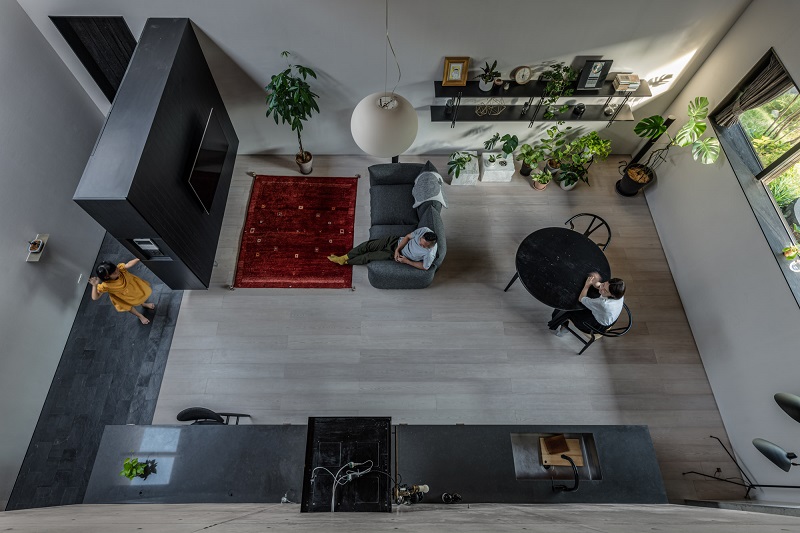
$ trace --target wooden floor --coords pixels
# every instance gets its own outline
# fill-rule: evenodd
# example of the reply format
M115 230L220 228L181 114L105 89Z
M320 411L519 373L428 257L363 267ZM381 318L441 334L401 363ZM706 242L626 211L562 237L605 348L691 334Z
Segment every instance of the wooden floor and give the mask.
M195 533L203 531L218 533L307 532L347 531L353 533L370 533L381 531L412 533L486 533L490 532L575 533L640 533L644 531L656 531L662 533L780 533L800 530L800 517L671 505L513 505L479 504L394 506L392 513L299 513L299 505L287 504L260 505L253 504L154 505L138 504L134 505L77 505L0 513L0 529L20 533L107 533Z
M174 423L176 413L189 406L249 412L258 424L305 423L308 416L390 416L396 424L648 424L671 501L742 498L742 492L731 485L680 474L690 469L726 477L737 475L734 466L710 434L728 440L644 197L622 198L613 192L618 156L592 167L591 184L566 193L554 184L537 193L517 174L511 183L445 186L449 208L442 211L449 252L432 286L425 290L383 291L369 286L364 267L354 267L354 290L294 289L230 289L252 179L245 173L296 175L296 166L290 157L244 156L237 159L211 290L185 292L154 418L156 424ZM599 214L611 224L613 238L607 252L613 275L624 278L629 288L625 299L634 314L635 328L623 339L605 339L580 356L578 339L554 337L545 326L551 310L531 297L518 282L506 294L502 290L513 275L516 248L535 229L558 225L581 211ZM358 193L355 241L366 240L369 226L369 188L367 166L378 161L368 157L315 157L314 176L362 176ZM430 158L441 171L447 168L444 155ZM426 160L420 157L403 157L406 162Z

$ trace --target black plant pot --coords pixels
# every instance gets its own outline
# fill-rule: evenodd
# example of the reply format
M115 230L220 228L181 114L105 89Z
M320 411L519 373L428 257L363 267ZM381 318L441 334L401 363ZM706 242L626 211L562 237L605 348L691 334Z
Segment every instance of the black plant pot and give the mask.
M524 176L528 176L530 175L532 171L532 167L527 164L523 161L520 170L520 174Z
M656 173L652 168L639 164L630 164L625 169L622 178L616 182L615 188L617 193L623 196L630 197L636 196L641 189L656 179ZM640 179L639 181L635 180L631 177L631 171L640 176L644 176L645 180Z

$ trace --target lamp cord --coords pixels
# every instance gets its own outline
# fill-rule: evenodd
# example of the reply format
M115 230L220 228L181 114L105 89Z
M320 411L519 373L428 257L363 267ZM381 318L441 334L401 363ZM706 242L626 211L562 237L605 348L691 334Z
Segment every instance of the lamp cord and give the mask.
M390 39L388 22L389 16L388 0L385 0L385 25L386 33L385 56L385 80L384 95L387 91L388 82L388 52L390 48L398 70L398 79L392 91L392 97L394 97L395 91L400 81L402 75L398 60Z

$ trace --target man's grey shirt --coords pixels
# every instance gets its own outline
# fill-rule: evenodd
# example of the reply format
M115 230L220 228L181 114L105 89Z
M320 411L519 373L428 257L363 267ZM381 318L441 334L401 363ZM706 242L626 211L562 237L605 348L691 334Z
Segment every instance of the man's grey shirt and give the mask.
M432 231L426 227L422 227L411 233L412 237L401 251L402 255L413 261L422 261L425 270L429 269L435 258L438 247L438 244L434 244L431 248L425 248L420 243L420 238L426 233Z

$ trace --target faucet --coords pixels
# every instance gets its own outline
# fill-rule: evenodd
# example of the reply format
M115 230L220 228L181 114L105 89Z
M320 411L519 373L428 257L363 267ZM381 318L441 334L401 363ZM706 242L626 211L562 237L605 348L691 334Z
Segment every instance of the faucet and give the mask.
M572 487L568 487L565 485L555 485L554 481L551 476L552 491L557 492L574 492L578 490L579 486L579 476L577 468L572 458L565 454L563 454L559 457L566 460L570 463L573 470L574 478L574 484ZM549 469L549 465L544 468Z

